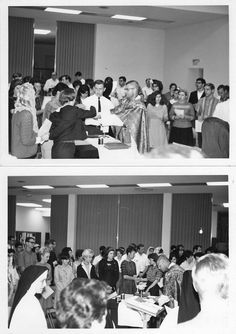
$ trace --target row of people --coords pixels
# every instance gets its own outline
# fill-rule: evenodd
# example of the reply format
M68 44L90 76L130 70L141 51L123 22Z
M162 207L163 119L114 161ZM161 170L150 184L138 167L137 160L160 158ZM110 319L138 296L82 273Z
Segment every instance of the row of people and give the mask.
M105 119L109 118L110 112L118 117L122 126L115 126L116 121L108 121L110 128L108 133L126 143L131 144L132 139L140 153L148 152L152 148L158 148L174 142L191 146L195 145L192 126L195 119L200 123L196 129L199 147L201 147L201 124L207 118L214 116L226 123L229 121L228 103L229 91L228 86L219 85L220 102L214 95L215 86L210 83L205 85L205 80L201 78L196 79L197 91L191 93L188 103L186 91L178 90L177 85L172 82L169 93L162 94L163 84L157 80L152 80L153 92L147 96L146 102L147 110L144 103L145 98L139 84L135 81L126 82L126 77L120 77L118 86L112 93L112 88L109 88L109 80L104 82L99 80L95 81L93 89L93 96L90 96L91 90L87 85L79 85L76 93L67 89L68 83L62 81L53 88L53 99L47 103L43 110L43 121L52 113L60 110L64 107L69 110L60 113L53 125L51 137L54 138L53 130L56 126L56 138L61 143L66 143L66 150L57 150L52 158L73 158L75 154L75 147L67 142L78 139L85 139L86 134L102 134L105 130L101 126ZM38 129L35 115L33 115L35 103L32 90L29 85L24 84L22 88L18 84L15 89L19 97L16 102L14 112L21 111L32 111L33 134L27 134L30 139L27 148L35 151L37 147L37 140L42 142L48 139L47 137L36 139ZM18 145L14 139L12 152L15 156L22 157L18 151L24 148ZM43 156L47 158L51 157L52 142L45 144L49 153L42 148ZM24 113L13 122L14 138L19 138L17 131L17 126ZM92 105L96 110L96 114L90 112L86 113L85 109L89 109ZM73 106L84 110L79 112ZM58 126L58 118L62 119ZM84 123L81 119L88 118ZM25 100L28 100L28 105L25 105ZM31 154L25 151L23 155Z

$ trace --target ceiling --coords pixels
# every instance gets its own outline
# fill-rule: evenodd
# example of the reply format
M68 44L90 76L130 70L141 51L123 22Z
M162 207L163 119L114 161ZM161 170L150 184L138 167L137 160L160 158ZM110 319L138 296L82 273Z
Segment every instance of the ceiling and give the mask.
M168 175L152 176L154 175L136 176L126 176L122 175L118 176L96 176L91 175L89 176L19 176L9 177L8 181L9 191L9 195L17 195L17 201L26 202L32 202L37 203L41 202L43 198L48 198L52 195L75 194L79 195L98 194L106 195L123 194L147 194L170 193L213 193L213 205L216 206L222 205L222 203L228 202L228 186L218 186L210 187L206 185L206 182L227 181L228 177L225 175ZM137 183L171 183L173 187L143 188L137 187ZM80 189L75 186L79 184L106 184L110 186L110 188L102 189ZM24 185L50 185L56 188L47 190L27 190L21 187ZM50 204L43 203L45 207L50 207Z
M44 36L36 37L36 40L49 41L56 37L56 21L65 21L86 23L95 24L104 24L123 25L146 28L157 29L171 29L182 26L204 22L228 16L228 6L144 6L55 6L58 8L74 9L83 11L80 15L75 15L56 13L46 12L44 11L45 7L36 6L28 7L23 6L19 7L10 6L9 9L9 15L21 17L33 18L35 22L35 28L40 29L46 29L51 30L51 34ZM127 20L114 20L109 17L115 14L129 15L136 16L143 16L147 18L147 20L138 22Z

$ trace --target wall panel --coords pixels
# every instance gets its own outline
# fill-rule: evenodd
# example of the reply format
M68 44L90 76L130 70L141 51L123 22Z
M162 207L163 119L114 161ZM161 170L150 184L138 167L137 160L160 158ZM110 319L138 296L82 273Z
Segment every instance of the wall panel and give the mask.
M201 244L204 249L210 246L211 240L211 230L212 198L212 194L173 194L172 205L172 216L171 239L171 244L183 244L186 249L191 249L196 244ZM201 226L203 230L203 234L198 233Z

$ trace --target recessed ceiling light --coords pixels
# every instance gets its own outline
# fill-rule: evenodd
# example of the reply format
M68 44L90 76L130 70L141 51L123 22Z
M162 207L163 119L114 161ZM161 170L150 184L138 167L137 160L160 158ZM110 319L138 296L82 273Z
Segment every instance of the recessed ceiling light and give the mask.
M225 208L229 208L229 203L223 203L223 205Z
M36 208L35 209L35 210L40 211L50 211L51 209L52 208L38 207Z
M148 19L144 17L131 16L125 15L114 15L112 16L111 17L111 18L125 20L138 21L142 21Z
M23 188L30 189L54 189L54 187L47 185L33 185L31 186L22 186Z
M83 185L76 185L77 187L82 188L109 188L109 186L105 184L85 184Z
M166 187L173 186L169 183L145 183L143 184L138 184L136 185L142 188L155 187Z
M42 201L47 203L51 203L51 199L43 199Z
M68 14L77 15L81 13L82 13L82 11L76 10L65 9L61 8L47 7L45 10L45 11L50 12L61 13Z
M206 182L207 186L228 186L228 182L226 181L221 181L217 182Z
M43 206L38 204L32 203L20 203L20 202L16 204L17 206L28 207L40 208Z
M51 31L52 30L38 29L34 29L34 34L37 35L46 35L50 33Z

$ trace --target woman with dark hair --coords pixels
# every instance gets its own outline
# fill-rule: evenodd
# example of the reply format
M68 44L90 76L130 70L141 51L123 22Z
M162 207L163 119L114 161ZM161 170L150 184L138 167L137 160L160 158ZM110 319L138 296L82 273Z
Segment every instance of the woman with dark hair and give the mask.
M136 292L136 282L140 282L141 278L137 278L136 270L136 266L133 260L134 256L135 256L136 250L133 246L129 245L126 251L127 257L121 264L121 268L122 280L121 284L120 293L133 294Z
M96 109L91 106L89 110L84 110L74 106L75 98L75 93L73 89L68 88L61 92L59 97L59 101L62 106L59 112L51 113L50 120L52 123L50 131L50 138L54 141L52 149L52 158L59 159L66 159L75 158L75 154L76 148L74 141L77 140L83 140L87 138L83 120L85 118L93 118L96 114Z
M161 146L167 145L167 138L165 126L165 123L168 119L168 112L167 107L164 103L163 98L161 92L157 92L150 102L147 106L148 126L149 133L150 147L153 148L157 148Z
M79 107L80 108L84 107L83 102L83 100L89 96L90 96L90 91L89 87L85 84L86 85L81 85L78 90L76 97L75 106Z
M61 293L57 306L56 311L57 318L60 324L60 328L90 328L92 329L105 328L107 309L107 288L105 283L97 280L91 279L76 279L68 285Z
M189 146L194 146L192 124L192 122L195 118L195 112L192 104L187 101L187 92L183 90L179 90L179 97L178 102L174 103L171 108L169 115L171 121L173 121L170 133L170 137L169 142L171 143L175 142L181 144Z
M47 328L47 323L42 309L39 301L34 294L41 294L43 290L46 285L46 281L48 269L46 267L42 266L31 265L24 270L20 278L17 289L14 299L9 318L9 328L19 331L19 327L22 330L27 331L31 328L35 328L38 330Z
M116 290L116 284L119 278L119 267L117 262L114 258L114 254L115 252L113 248L109 248L106 250L105 257L99 262L98 266L99 280L104 281L112 288L112 292Z
M110 100L110 95L112 91L113 85L113 79L110 77L106 77L104 81L104 89L103 96Z
M146 292L148 292L152 295L154 296L158 296L159 294L159 288L158 283L163 275L161 271L158 269L157 264L158 255L155 253L153 253L148 255L148 259L150 260L150 264L147 269L146 274L146 278L142 278L142 281L146 281L147 283L147 287Z
M61 253L59 257L59 264L55 267L54 276L54 280L56 288L55 295L55 305L59 298L60 293L74 278L73 272L72 268L69 263L70 259L68 254L62 253Z
M61 253L64 254L68 255L70 260L69 263L73 268L73 264L75 260L73 255L72 248L70 247L65 247L63 248Z

